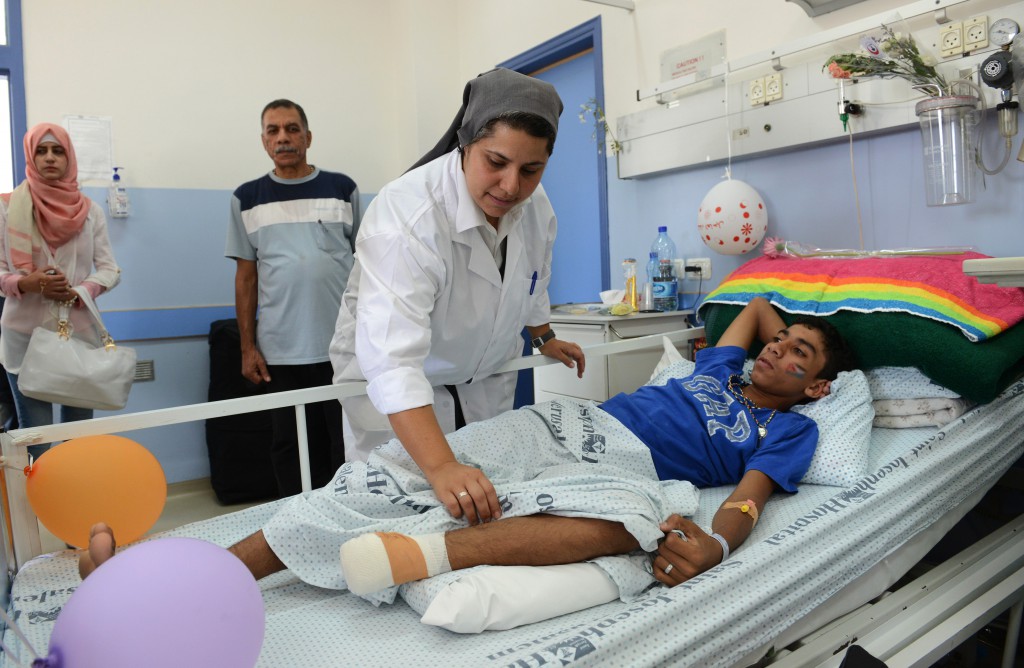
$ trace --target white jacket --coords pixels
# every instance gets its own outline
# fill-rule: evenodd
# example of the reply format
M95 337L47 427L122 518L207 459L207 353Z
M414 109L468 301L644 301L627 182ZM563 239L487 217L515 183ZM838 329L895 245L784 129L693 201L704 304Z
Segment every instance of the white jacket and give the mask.
M511 407L516 374L486 382L500 366L523 353L522 327L546 324L551 318L547 291L557 219L540 185L530 198L506 214L503 223L509 225L504 281L479 228L489 224L468 193L458 151L454 151L386 185L369 206L356 241L356 261L343 299L330 351L336 382L366 378L369 398L376 410L385 415L434 403L434 386L458 385L467 421L489 418Z

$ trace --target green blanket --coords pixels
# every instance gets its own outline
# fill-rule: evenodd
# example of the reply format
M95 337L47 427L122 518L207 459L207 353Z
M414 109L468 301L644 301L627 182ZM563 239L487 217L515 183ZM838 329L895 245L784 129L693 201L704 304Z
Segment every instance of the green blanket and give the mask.
M931 320L903 313L875 312L870 314L842 311L824 318L839 329L855 350L862 370L884 366L915 366L932 380L974 401L983 403L991 401L1016 378L1024 373L1024 323L1017 324L996 337L977 343L970 342L954 327ZM702 308L708 342L713 346L743 307L737 305L709 304ZM786 313L779 313L788 324L797 316Z

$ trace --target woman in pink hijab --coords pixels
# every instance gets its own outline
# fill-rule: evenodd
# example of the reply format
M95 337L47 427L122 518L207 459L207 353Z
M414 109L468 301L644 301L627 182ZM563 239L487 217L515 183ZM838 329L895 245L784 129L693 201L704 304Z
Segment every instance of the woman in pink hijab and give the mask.
M42 123L33 127L25 136L26 178L12 193L0 196L0 291L6 299L0 319L0 362L6 370L14 397L19 427L41 426L55 423L52 404L24 396L18 389L18 375L31 373L22 363L33 328L54 322L60 302L78 300L72 288L82 285L94 298L119 283L120 271L112 253L103 209L80 192L77 180L77 163L70 137L64 129L54 124ZM60 422L91 419L93 410L61 405ZM78 334L92 332L91 321L83 309L72 309L72 324ZM29 447L30 455L39 456L49 445Z

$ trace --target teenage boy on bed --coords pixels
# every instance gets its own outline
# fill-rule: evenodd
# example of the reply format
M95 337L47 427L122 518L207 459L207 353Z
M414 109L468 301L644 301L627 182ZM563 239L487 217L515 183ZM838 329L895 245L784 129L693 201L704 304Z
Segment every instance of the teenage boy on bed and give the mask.
M843 339L829 323L816 318L801 318L788 328L766 299L754 298L727 328L716 347L699 352L694 374L661 387L646 386L629 395L618 394L600 407L630 429L647 447L659 480L688 480L699 487L735 484L736 488L715 514L710 535L686 518L672 513L660 526L661 541L653 562L655 578L674 586L720 563L748 537L766 501L777 488L791 493L808 468L817 443L817 426L808 418L788 411L792 406L826 396L838 372L854 368L853 356ZM620 521L539 513L500 519L500 506L492 488L490 506L468 514L469 526L444 532L412 536L394 533L360 533L356 527L342 527L360 534L342 546L343 586L360 595L394 585L476 565L550 565L576 562L634 551L641 545ZM338 543L329 546L331 533L315 526L326 519L313 513L295 521L302 525L296 544L274 551L262 529L228 549L241 559L257 579L289 567L281 557L296 563L322 545L328 568L338 573ZM83 578L114 554L114 538L110 529L101 523L94 528L89 547L79 559ZM329 484L312 495L334 494L333 503L364 513L358 506L382 498L378 495L338 496ZM748 385L740 380L743 362L755 337L767 344L757 358ZM431 510L462 515L457 501ZM357 526L389 522L384 513Z

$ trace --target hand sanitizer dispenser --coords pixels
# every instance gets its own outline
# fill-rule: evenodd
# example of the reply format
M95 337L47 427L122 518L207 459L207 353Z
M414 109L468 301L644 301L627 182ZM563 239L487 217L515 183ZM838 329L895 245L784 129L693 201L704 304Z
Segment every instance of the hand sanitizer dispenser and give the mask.
M108 190L108 211L111 218L127 218L130 213L130 204L128 194L123 181L117 171L124 168L118 167L114 167L113 177Z

